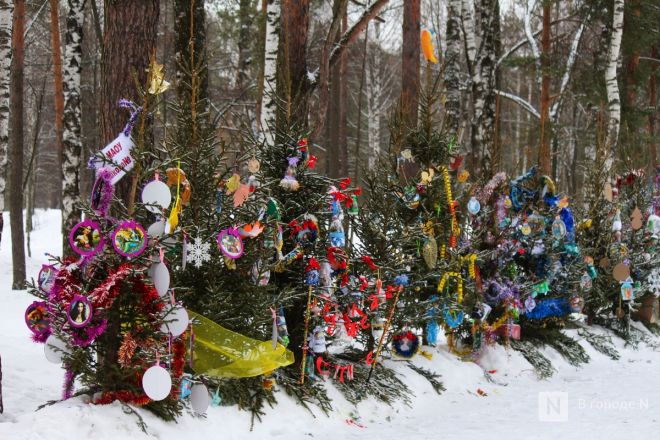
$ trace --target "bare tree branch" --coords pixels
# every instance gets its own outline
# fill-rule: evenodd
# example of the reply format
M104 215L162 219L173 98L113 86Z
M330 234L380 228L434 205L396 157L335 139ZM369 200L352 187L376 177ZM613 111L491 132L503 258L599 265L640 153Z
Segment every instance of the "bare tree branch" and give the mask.
M532 54L534 58L536 69L536 80L539 86L539 90L541 87L541 57L538 45L532 32L531 26L531 22L532 12L536 4L536 0L526 0L525 6L524 27L526 36L531 48Z
M576 59L577 52L586 24L589 20L591 16L587 16L581 24L576 32L572 42L564 73L562 79L559 92L558 97L553 104L550 110L550 117L554 124L557 122L559 115L559 110L563 99L563 95L567 87L570 80L572 69Z

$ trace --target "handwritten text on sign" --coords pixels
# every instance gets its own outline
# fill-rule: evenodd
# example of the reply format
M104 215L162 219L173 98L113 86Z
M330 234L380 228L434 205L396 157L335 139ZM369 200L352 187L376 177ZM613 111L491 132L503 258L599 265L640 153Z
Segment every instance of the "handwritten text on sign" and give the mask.
M129 136L121 133L118 137L106 146L101 152L105 159L103 162L99 159L94 160L94 164L96 168L104 167L111 170L111 183L114 185L129 171L134 167L134 161L130 153L134 145Z

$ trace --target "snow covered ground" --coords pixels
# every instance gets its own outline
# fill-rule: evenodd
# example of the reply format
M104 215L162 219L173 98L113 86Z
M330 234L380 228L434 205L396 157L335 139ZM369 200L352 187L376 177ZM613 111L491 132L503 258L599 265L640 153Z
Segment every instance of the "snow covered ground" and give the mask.
M89 405L77 398L35 411L40 404L60 397L63 372L59 366L46 361L42 345L32 343L23 318L24 310L34 299L23 291L11 291L11 258L9 222L5 212L5 228L0 253L0 347L3 371L4 414L0 416L0 440L156 439L308 439L463 439L489 438L582 439L657 439L660 432L660 349L641 345L639 350L624 348L621 340L613 339L622 357L615 362L597 352L587 343L583 343L592 361L581 368L572 367L551 349L543 351L558 371L550 380L539 381L530 366L519 353L499 347L490 349L481 362L482 366L462 362L447 352L445 344L433 349L432 361L418 355L413 362L439 373L447 390L441 396L436 394L427 380L400 362L391 363L415 394L409 407L397 402L392 406L368 401L355 407L344 400L338 391L331 387L330 392L336 411L329 416L316 409L314 417L282 392L278 393L279 402L250 433L250 414L231 407L210 408L205 419L186 414L176 423L165 423L145 412L141 412L148 426L149 436L141 432L134 416L124 414L120 405L98 406ZM36 218L36 230L32 236L33 257L28 260L28 277L36 277L41 264L46 262L45 252L60 254L61 246L58 233L60 217L57 211L38 211ZM542 393L568 393L549 395L550 411L540 414L565 421L542 421L539 417L539 401L546 402ZM490 382L484 375L483 370L496 370ZM479 388L487 395L479 395Z

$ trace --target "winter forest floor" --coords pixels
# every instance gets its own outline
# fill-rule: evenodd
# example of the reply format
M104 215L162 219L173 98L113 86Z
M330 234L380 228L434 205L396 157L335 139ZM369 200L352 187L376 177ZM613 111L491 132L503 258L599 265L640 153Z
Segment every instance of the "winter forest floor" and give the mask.
M0 310L0 351L3 373L4 414L0 415L0 440L156 439L281 439L343 439L364 438L393 439L524 438L547 439L636 439L657 438L660 427L660 339L653 338L650 343L642 343L637 350L627 347L621 339L612 338L622 357L616 362L596 351L584 341L580 341L591 358L591 362L579 368L571 366L553 349L542 350L557 371L549 380L539 380L530 364L517 352L500 346L489 348L478 364L462 362L448 352L445 344L425 349L433 353L432 361L423 356L416 356L412 363L438 373L446 390L438 396L428 381L401 361L387 361L414 393L408 406L402 402L387 404L370 401L354 406L346 401L335 388L329 385L335 411L328 416L313 407L314 416L282 392L277 393L278 404L250 431L250 414L227 406L210 408L205 418L184 414L177 423L166 423L143 411L138 410L146 422L149 436L140 430L135 416L124 414L121 405L95 406L76 398L35 411L39 405L60 398L64 370L44 358L43 345L32 343L23 315L25 309L34 299L23 291L11 291L11 258L9 220L5 212L5 227L0 254L0 282L2 299ZM28 278L35 277L46 258L45 252L60 254L59 211L37 211L32 239L32 258L28 259ZM560 402L559 409L568 411L549 415L568 417L565 421L539 421L539 401L541 392L568 393L552 403ZM581 339L574 331L568 331L573 338ZM593 329L598 333L605 334L605 330ZM568 406L561 407L562 397Z

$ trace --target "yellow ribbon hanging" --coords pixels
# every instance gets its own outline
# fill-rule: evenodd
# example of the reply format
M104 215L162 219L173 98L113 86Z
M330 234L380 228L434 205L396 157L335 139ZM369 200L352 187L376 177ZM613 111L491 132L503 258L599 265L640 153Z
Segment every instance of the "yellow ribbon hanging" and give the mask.
M447 272L443 274L443 276L438 284L437 291L438 293L442 293L449 277L454 277L457 281L457 302L462 304L463 296L463 281L460 273L456 272Z
M258 376L293 363L294 357L293 353L280 344L273 349L272 341L261 341L250 338L227 329L196 313L189 311L190 316L194 323L193 369L196 373L218 378L237 378Z

